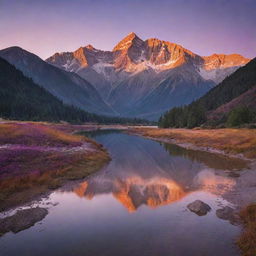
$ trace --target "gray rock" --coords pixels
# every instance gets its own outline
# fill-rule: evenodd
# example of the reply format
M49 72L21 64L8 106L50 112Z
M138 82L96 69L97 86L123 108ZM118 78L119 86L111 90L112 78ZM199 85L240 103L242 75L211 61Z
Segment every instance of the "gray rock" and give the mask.
M206 215L211 209L211 207L207 204L201 201L201 200L197 200L187 205L187 208L191 211L195 213L200 216Z
M230 219L231 215L232 217L234 213L234 209L228 206L226 206L220 209L216 210L216 216L219 218L226 220Z
M235 224L239 223L239 218L238 214L236 214L235 210L232 208L228 206L226 206L224 207L216 210L216 216L221 219L225 220L229 220L231 224Z
M48 213L48 209L42 208L36 207L38 208L33 208L22 210L18 210L14 215L4 218L0 219L0 236L6 233L12 231L10 232L16 233L28 228L32 226L36 223L40 221L45 218L45 217Z

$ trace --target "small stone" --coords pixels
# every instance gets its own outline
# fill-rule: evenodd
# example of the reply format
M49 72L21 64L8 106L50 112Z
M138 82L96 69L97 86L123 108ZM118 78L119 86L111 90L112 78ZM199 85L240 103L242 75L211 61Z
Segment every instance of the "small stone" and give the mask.
M200 216L206 215L211 209L211 207L207 204L203 202L200 200L195 200L195 201L187 205L187 208L191 211L195 213Z
M230 220L228 221L232 224L238 224L240 220L238 215L236 214L234 209L228 206L226 206L224 207L216 210L216 216L221 219L226 220Z

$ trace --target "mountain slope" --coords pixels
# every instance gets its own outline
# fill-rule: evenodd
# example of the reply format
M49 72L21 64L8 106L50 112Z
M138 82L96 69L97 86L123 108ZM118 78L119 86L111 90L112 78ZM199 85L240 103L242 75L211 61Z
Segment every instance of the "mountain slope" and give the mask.
M94 113L100 114L113 115L114 111L103 101L95 88L89 83L76 74L64 71L53 66L45 62L35 55L28 52L18 47L11 47L6 49L0 50L0 56L5 59L10 63L14 65L17 69L21 70L26 76L32 78L34 82L38 84L44 88L52 94L67 104L75 106L87 111Z
M5 118L19 120L24 120L57 121L61 120L82 122L87 121L100 121L100 117L65 105L58 99L43 88L34 83L32 80L24 76L22 72L18 70L4 59L0 58L0 117Z
M76 73L93 84L105 101L109 103L112 107L122 115L131 116L146 116L150 118L157 118L167 109L171 107L186 104L196 99L233 72L239 67L246 64L249 60L237 54L226 55L222 54L216 54L204 57L196 54L176 44L154 38L143 40L138 37L135 33L130 33L115 46L112 51L102 51L91 46L81 47L73 52L57 53L47 59L47 62L62 69Z
M243 106L253 110L256 110L256 83L255 86L251 89L250 89L239 96L233 99L227 103L220 106L216 109L211 111L210 110L207 116L208 120L216 120L216 121L224 119L231 111L239 106Z
M36 84L29 78L4 59L0 57L0 118L8 119L21 120L46 121L62 121L60 120L76 123L86 122L107 123L123 123L128 124L141 123L146 124L145 120L135 120L116 117L101 116L84 111L75 107L66 105L56 97L43 88Z
M205 122L213 121L217 123L226 121L229 113L239 107L245 107L240 113L242 116L243 111L248 112L248 115L254 115L256 110L255 90L256 82L256 58L252 59L246 66L240 68L231 75L223 80L220 84L213 88L203 96L189 105L182 108L175 108L165 113L160 120L160 126L165 127L192 127L200 125ZM251 120L254 120L252 116Z
M256 85L256 57L245 66L240 68L217 86L208 92L208 93L197 101L202 105L208 110L212 110L230 101L239 96Z
M199 97L203 95L214 86L213 82L202 79L194 69L189 66L184 66L182 67L178 67L169 72L169 77L160 83L156 89L155 89L140 102L134 109L136 115L144 118L148 117L142 113L151 113L150 116L157 118L171 107L179 106L182 101L182 104L187 104L195 100ZM152 116L152 110L155 111Z

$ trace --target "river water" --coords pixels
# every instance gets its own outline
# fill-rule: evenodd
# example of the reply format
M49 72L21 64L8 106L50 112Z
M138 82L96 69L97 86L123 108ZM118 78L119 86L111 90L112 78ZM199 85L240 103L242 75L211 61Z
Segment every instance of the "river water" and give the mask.
M104 145L113 159L108 165L98 172L84 180L77 182L73 182L54 192L46 199L42 200L36 204L49 209L49 213L41 222L30 228L16 234L9 233L0 238L0 256L24 255L71 256L152 256L164 255L181 256L235 256L239 254L234 243L241 229L216 216L215 210L230 204L221 197L235 185L235 179L227 176L225 170L232 166L233 162L227 158L204 152L187 150L177 146L158 142L112 130L90 134L96 141ZM199 216L189 211L186 206L198 198L211 206L212 210L206 216Z

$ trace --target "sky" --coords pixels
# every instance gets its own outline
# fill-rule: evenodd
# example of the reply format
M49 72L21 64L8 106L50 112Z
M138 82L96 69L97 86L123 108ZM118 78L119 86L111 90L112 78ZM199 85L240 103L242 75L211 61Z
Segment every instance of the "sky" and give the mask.
M0 0L0 49L16 45L34 53L44 59L50 56L56 52L73 51L80 47L91 44L96 48L104 50L111 50L124 37L131 32L135 32L141 39L156 38L176 43L200 55L205 56L215 53L239 53L246 57L252 58L256 56L256 0Z

